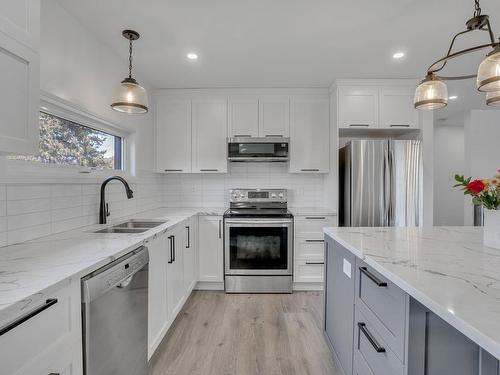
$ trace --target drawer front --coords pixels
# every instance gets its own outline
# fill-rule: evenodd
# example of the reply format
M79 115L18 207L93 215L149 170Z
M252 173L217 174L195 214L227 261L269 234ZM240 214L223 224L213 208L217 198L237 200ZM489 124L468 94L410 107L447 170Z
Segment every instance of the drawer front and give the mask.
M308 260L323 261L324 257L324 239L298 238L295 245L295 255L296 259L301 260Z
M301 261L299 260L295 262L294 277L294 282L305 282L322 283L324 278L324 261Z
M69 287L65 287L37 303L33 308L34 309L44 306L49 306L4 334L0 338L0 363L2 363L2 371L8 374L17 374L21 368L30 368L41 359L46 357L49 352L67 344L72 345L75 341L76 333L81 337L81 331L77 326L80 322L80 305L79 282ZM46 305L46 300L52 301L58 300L53 304ZM39 363L36 367L42 366L44 363Z
M294 224L296 236L300 237L304 237L319 236L320 239L323 235L323 227L329 227L336 226L336 220L334 216L329 216L311 215L309 216L296 216Z
M370 368L363 357L362 356L357 350L354 357L353 370L353 375L374 375Z
M356 270L357 275L356 280L357 283L356 288L357 293L356 300L356 304L367 316L373 316L377 318L377 328L391 347L402 361L404 358L404 353L408 307L408 298L406 293L368 266L363 262L358 260Z
M375 375L403 375L405 370L404 366L397 356L392 351L375 327L366 316L365 316L356 308L354 325L355 331L355 344L354 355L363 357L372 374Z

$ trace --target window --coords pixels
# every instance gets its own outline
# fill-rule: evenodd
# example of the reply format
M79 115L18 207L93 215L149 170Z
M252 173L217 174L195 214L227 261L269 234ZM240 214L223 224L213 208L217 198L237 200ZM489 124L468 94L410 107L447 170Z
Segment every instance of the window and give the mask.
M123 170L122 154L123 144L123 138L118 136L88 127L45 112L40 112L40 138L39 155L35 156L17 156L9 157L10 159L36 161L45 163L82 166L98 169L108 169Z

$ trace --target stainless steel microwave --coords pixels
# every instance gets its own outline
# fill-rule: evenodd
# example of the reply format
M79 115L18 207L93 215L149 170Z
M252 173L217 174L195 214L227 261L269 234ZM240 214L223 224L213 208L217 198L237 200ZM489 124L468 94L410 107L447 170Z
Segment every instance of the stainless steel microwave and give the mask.
M289 158L289 138L275 137L258 138L248 137L240 137L236 138L228 138L228 160L234 162L286 162Z

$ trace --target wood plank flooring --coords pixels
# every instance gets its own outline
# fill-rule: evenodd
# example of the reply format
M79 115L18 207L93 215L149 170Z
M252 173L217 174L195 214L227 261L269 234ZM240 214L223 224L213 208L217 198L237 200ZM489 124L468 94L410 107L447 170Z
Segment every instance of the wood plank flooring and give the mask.
M297 292L290 295L232 294L216 291L195 291L185 305L152 360L151 375L158 375L327 375L341 374L336 369L322 332L322 292Z

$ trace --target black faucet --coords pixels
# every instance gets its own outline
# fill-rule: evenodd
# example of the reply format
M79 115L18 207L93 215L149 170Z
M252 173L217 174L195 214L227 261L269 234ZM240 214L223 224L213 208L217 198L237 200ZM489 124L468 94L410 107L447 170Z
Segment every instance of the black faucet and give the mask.
M103 182L101 186L100 199L99 222L99 224L106 224L107 220L107 216L110 215L107 204L105 201L105 188L108 183L113 180L117 180L123 183L125 187L127 198L129 199L133 198L133 191L131 190L129 185L125 179L119 176L113 176L108 178Z

